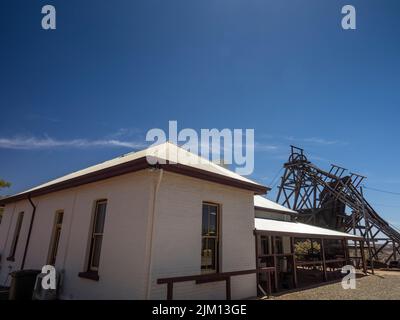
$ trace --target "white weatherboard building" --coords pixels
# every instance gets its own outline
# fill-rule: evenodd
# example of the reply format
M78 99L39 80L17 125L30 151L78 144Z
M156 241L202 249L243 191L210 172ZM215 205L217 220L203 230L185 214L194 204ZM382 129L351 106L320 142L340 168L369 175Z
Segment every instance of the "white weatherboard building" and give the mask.
M52 264L63 274L60 299L161 299L172 298L172 286L159 280L187 276L206 275L203 281L183 281L173 283L173 299L226 299L229 294L233 300L257 296L257 275L253 271L257 268L255 232L263 232L264 236L270 232L267 219L291 220L285 217L296 213L256 195L266 193L268 188L215 164L190 153L170 143L166 143L138 152L129 154L62 177L16 195L0 200L0 204L5 206L0 225L0 285L10 285L10 272L22 269L40 269L47 264ZM217 281L212 277L229 274L230 278ZM160 162L155 165L149 165L148 155ZM348 236L341 233L340 238ZM255 223L255 206L257 218Z

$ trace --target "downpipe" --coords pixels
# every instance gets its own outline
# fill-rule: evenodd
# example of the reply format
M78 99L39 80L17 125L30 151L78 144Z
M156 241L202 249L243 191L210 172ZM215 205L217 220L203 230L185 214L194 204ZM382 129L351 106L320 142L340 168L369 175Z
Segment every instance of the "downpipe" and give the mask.
M28 233L23 256L21 267L21 270L24 270L26 257L30 241L31 234L33 226L33 224L36 212L36 206L33 202L30 195L29 194L28 199L33 209Z
M149 242L150 240L149 249L149 255L147 280L146 291L146 300L150 299L151 287L151 277L152 265L153 243L154 227L155 223L154 223L156 208L157 196L160 185L162 180L163 174L163 170L162 168L158 168L155 170L159 170L159 173L157 182L154 188L154 193L153 197L152 210L150 220L150 235Z

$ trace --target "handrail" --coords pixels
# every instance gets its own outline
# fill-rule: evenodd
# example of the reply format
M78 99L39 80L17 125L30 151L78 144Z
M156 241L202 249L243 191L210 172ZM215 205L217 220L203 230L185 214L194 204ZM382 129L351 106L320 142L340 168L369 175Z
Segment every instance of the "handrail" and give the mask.
M316 265L323 264L324 261L322 260L297 260L297 262L296 262L298 266L303 265ZM347 262L347 259L343 258L339 258L341 259L331 259L325 260L325 263L345 262Z
M179 282L196 281L196 285L197 284L208 282L226 281L226 299L229 300L231 299L231 294L230 277L235 276L244 275L256 273L276 273L275 267L262 267L262 268L246 270L228 272L214 273L197 275L185 276L176 277L162 278L157 279L157 284L167 284L167 300L172 300L173 296L173 285L175 282Z

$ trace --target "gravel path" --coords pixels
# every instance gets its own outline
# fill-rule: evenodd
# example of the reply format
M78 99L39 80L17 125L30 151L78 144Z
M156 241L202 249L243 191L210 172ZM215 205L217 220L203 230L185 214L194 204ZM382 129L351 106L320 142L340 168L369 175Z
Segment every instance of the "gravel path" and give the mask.
M376 271L374 275L370 275L357 278L356 283L356 289L343 290L340 282L323 285L318 287L271 297L271 300L366 300L364 299L373 300L400 300L400 272L386 271Z

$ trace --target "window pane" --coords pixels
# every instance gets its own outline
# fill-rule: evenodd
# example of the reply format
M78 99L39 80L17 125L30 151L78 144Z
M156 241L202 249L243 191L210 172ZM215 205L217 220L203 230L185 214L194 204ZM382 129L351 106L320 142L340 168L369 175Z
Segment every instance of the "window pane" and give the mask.
M212 238L203 238L202 243L201 263L201 267L202 269L211 270L216 270L216 239Z
M93 241L93 246L92 250L93 250L92 254L92 258L91 267L98 268L99 266L100 256L102 240L102 236L100 235L96 236L94 236Z
M217 225L218 221L217 217L218 211L218 207L217 205L207 204L203 204L203 210L202 231L202 235L209 235L216 236L217 234Z
M218 219L219 209L218 205L203 203L202 214L202 235L201 262L201 269L204 271L216 272L218 268L218 250L217 246L218 242Z
M211 264L210 269L216 270L216 239L210 238L208 240L209 251L210 250L212 254L211 260Z
M62 224L63 218L63 212L59 212L58 214L57 212L57 222L55 223L59 224Z
M266 236L261 236L261 253L267 255L265 254L269 254L269 238Z
M207 262L208 256L206 249L207 251L207 239L205 238L202 239L201 257L201 267L202 269L206 269L208 264Z
M0 225L2 220L4 209L4 207L0 207Z
M217 206L215 205L208 205L209 209L209 213L213 215L216 215L217 213Z
M64 212L60 211L55 213L55 224L53 228L52 237L50 244L48 262L48 264L53 265L55 265L57 254L58 248L61 232L63 217L63 213Z
M282 237L278 237L274 238L276 239L275 243L276 253L279 254L283 254L283 248Z
M202 222L202 235L207 235L208 233L208 207L207 205L203 205Z
M21 230L24 213L22 212L20 212L18 217L17 224L15 230L13 242L11 248L10 255L8 256L13 257L14 257L16 250L20 233L20 229Z
M102 202L97 204L97 210L95 218L95 222L94 233L103 233L105 217L106 209L106 202Z
M49 262L50 265L55 265L58 248L60 237L61 232L61 228L56 228L54 237L54 241L53 245Z
M209 226L209 235L213 235L214 236L216 235L217 227L217 217L216 210L211 210L210 213L209 217L210 221ZM216 209L214 208L210 207L213 209Z

